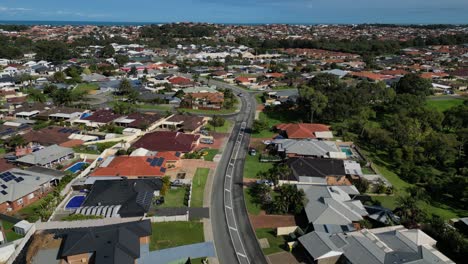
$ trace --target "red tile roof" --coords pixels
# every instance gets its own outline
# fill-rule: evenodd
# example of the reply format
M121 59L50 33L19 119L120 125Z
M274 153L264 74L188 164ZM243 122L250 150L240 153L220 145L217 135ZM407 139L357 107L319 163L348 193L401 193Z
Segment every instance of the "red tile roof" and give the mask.
M23 135L26 142L32 142L39 143L42 145L47 146L57 144L61 144L70 140L68 138L72 133L77 131L76 130L63 127L57 127L51 126L35 131L31 131Z
M122 116L119 114L114 113L112 110L97 110L97 111L92 114L92 115L82 119L87 120L92 122L105 123L106 123L110 122Z
M388 75L394 75L392 76L399 75L404 75L408 74L408 72L404 70L398 69L396 70L384 70L380 72L381 74Z
M144 148L153 151L173 151L188 152L192 151L194 147L200 136L191 134L186 134L179 132L158 131L156 132L146 134L136 142L133 145L134 148Z
M450 76L446 73L440 72L439 73L431 72L425 72L427 73L423 73L422 72L421 77L426 79L439 78Z
M169 81L171 84L178 85L188 85L193 84L193 81L187 78L178 76L177 76L170 78Z
M357 77L363 78L367 78L367 79L376 81L380 81L393 78L391 76L370 72L364 71L362 72L351 72L350 75Z
M293 139L300 139L315 138L314 132L321 132L330 131L329 126L322 124L298 123L300 124L282 124L276 125L276 129L283 131L287 134L288 138Z
M157 177L161 177L165 175L166 169L166 161L176 161L180 159L175 152L161 152L154 156L144 156L138 157L122 156L118 156L113 159L106 167L99 167L89 175L93 177L116 176L137 177L150 176Z

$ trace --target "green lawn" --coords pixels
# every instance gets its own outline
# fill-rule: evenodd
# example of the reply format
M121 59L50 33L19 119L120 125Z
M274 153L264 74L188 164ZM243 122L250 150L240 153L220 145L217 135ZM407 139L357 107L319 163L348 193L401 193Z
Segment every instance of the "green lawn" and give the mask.
M253 215L257 215L260 213L261 209L260 205L253 203L252 198L252 197L250 194L248 189L246 188L243 189L245 202L248 213Z
M192 181L192 194L191 207L203 207L203 202L205 186L208 176L210 170L207 168L197 168L195 175Z
M185 187L180 187L176 189L169 189L164 198L165 199L163 204L158 207L161 207L169 208L176 207L185 207L184 201L185 195L185 191L186 193Z
M276 236L276 232L275 229L269 228L259 228L261 229L256 229L256 235L258 239L266 238L268 241L270 246L271 247L262 249L264 254L268 255L284 251L287 251L287 246L285 236Z
M430 99L427 101L427 105L435 109L440 112L446 111L447 110L453 107L460 105L462 105L464 100L459 98L451 98L453 99L430 100Z
M141 105L137 105L137 108L141 109L158 110L165 111L169 111L173 109L173 106L169 105L150 104L139 104Z
M17 218L25 219L31 222L34 222L39 219L32 219L36 217L36 216L39 217L36 211L41 210L38 208L40 208L43 202L41 199L19 210L16 214L19 217Z
M256 94L255 97L256 101L258 104L262 104L264 103L263 100L263 93L258 93L260 94Z
M0 148L0 154L5 154L6 153L6 149L4 148Z
M73 90L81 92L86 92L88 93L92 91L100 89L99 88L99 86L97 84L93 83L80 83L82 84L78 84L76 88Z
M204 160L207 161L213 161L214 157L219 153L219 150L217 149L209 149L205 151L208 153L208 154L204 156Z
M150 240L150 250L157 250L174 247L196 243L204 242L203 225L201 222L195 222L191 221L189 222L170 222L152 223L152 234Z
M212 125L208 123L206 126L209 131L211 131L221 133L228 133L230 130L232 126L232 122L229 120L225 120L225 122L223 126L221 127L213 127Z
M257 174L262 171L266 171L274 166L274 163L267 163L261 162L259 161L260 155L258 154L255 156L247 155L245 159L244 170L244 178L257 178Z

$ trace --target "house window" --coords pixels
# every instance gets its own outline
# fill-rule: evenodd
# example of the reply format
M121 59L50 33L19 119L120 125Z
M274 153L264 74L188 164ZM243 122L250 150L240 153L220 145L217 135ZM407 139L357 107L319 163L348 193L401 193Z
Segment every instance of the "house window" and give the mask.
M30 193L32 194L29 194L27 198L30 200L34 198L35 197L34 193Z
M21 198L17 200L17 204L19 205L23 205L23 199Z

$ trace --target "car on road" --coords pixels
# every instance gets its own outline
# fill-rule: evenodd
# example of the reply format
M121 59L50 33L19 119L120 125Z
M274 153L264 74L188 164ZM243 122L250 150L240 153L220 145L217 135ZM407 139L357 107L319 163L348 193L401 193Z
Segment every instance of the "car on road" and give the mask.
M242 97L245 96L241 93L237 94L238 97Z

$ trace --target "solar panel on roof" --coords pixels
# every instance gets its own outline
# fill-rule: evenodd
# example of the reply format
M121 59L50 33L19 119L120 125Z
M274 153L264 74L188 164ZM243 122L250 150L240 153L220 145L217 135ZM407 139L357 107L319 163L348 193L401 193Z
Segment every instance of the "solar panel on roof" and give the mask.
M147 158L146 162L147 161L149 163L153 162L152 161L152 159L151 158Z
M160 171L163 173L167 172L166 171L166 168L162 167L161 167Z
M180 152L176 152L175 155L176 157L180 157L181 153Z
M164 158L160 158L157 163L157 166L161 166L163 164L164 160Z
M7 192L3 190L1 191L0 192L1 194L6 195L7 193Z
M150 164L151 167L152 165L152 167L156 166L156 165L158 161L158 159L153 159Z
M60 129L58 132L63 133L65 133L63 132L67 129L65 128Z
M0 185L3 189L7 189L7 186L3 184L1 185Z
M24 178L22 177L17 178L19 179L19 182L24 181Z

